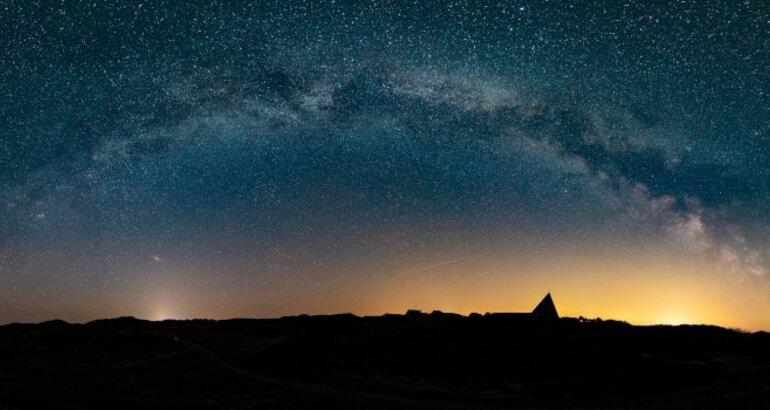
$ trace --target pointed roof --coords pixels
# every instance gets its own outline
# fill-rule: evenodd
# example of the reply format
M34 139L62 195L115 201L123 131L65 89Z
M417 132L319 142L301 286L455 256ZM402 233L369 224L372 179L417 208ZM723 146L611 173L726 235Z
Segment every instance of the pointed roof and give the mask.
M539 316L544 317L555 318L559 318L559 316L554 303L549 292L535 308L532 313Z

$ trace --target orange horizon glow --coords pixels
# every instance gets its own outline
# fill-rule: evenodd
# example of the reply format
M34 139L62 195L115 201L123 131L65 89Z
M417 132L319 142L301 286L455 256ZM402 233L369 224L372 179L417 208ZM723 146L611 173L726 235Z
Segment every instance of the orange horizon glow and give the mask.
M105 317L132 316L153 320L197 318L225 319L236 317L277 317L304 314L331 314L348 312L361 316L401 313L414 308L428 313L434 310L463 314L494 312L530 312L549 290L561 316L610 319L641 325L705 324L754 331L770 329L770 293L761 278L725 272L707 261L657 249L636 249L632 252L619 250L601 255L585 250L543 252L529 249L503 255L452 258L427 264L425 269L406 268L390 272L373 272L384 279L375 283L359 273L316 289L292 289L291 305L268 288L244 288L238 291L219 289L215 283L202 280L181 280L170 271L164 273L163 278L140 287L125 288L102 301L98 312L84 308L78 310L61 305L51 307L63 320L86 321ZM40 320L54 319L46 312L39 312Z

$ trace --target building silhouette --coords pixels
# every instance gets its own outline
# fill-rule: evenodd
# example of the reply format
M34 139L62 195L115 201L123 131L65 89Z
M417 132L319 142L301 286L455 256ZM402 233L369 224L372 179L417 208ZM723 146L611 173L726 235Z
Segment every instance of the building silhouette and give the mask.
M558 319L559 316L552 298L550 292L541 300L541 301L535 308L531 313L540 317L547 318L551 318Z
M552 298L550 292L545 295L545 296L537 305L532 312L512 312L488 313L484 316L521 320L548 320L559 319L559 315Z

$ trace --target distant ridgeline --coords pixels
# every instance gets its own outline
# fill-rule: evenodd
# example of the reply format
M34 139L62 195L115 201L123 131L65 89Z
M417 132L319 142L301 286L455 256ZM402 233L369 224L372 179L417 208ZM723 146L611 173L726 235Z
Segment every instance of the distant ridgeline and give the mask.
M508 317L540 319L548 320L553 319L559 319L559 315L549 291L531 313L487 313L486 316L503 317ZM405 313L409 316L421 315L423 313L418 310L410 310ZM473 314L470 316L479 315L477 314Z

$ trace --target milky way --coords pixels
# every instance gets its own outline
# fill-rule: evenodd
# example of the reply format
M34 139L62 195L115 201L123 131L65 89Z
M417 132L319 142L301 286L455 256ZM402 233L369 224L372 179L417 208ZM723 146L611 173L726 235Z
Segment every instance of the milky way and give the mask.
M633 270L634 255L669 257L698 271L686 283L720 284L732 300L752 299L760 312L770 313L770 161L770 5L760 1L605 2L254 2L4 1L0 6L0 321L41 320L56 317L81 320L113 315L208 317L259 316L349 310L366 313L427 306L485 309L499 308L480 295L472 303L453 305L445 286L486 288L487 298L503 285L540 294L537 269L522 262L558 258L605 261L621 281L645 281L666 290L668 274ZM575 274L566 267L547 280L555 288ZM409 293L408 301L387 295ZM563 286L562 295L581 291ZM598 305L596 313L614 312Z

